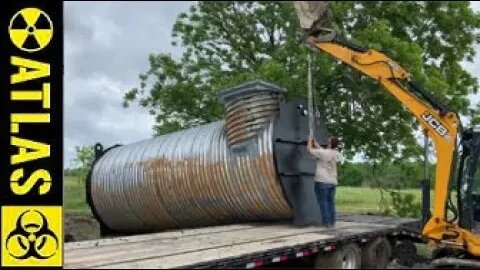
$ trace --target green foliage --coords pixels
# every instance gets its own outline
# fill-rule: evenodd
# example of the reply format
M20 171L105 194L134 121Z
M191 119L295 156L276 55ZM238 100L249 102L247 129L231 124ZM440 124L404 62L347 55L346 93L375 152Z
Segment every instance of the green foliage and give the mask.
M188 12L180 14L172 30L173 45L186 49L179 61L166 54L150 54L150 69L140 76L140 86L124 94L124 107L135 101L148 109L156 117L155 134L163 134L221 119L223 113L217 97L219 90L253 79L265 79L288 90L288 98L295 96L306 96L306 56L309 50L300 44L298 22L291 2L264 1L260 2L202 1L194 3ZM459 65L464 60L472 61L475 52L473 46L479 39L480 16L474 13L466 1L437 2L417 1L410 2L390 1L329 2L335 18L334 26L347 37L359 43L387 51L442 101L463 114L468 114L469 100L467 95L476 92L478 84L476 79ZM399 158L417 157L421 155L421 149L417 144L412 132L418 125L407 111L375 82L364 78L343 65L339 65L325 54L314 54L316 101L324 109L330 130L346 142L345 150L348 157L361 151L368 160L389 161Z
M475 108L471 108L469 112L470 119L471 121L471 125L480 125L480 103L478 103Z
M376 188L394 189L419 188L420 182L424 177L424 169L421 163L411 162L404 162L406 161L389 164L385 164L375 167L376 171L374 174L374 165L367 163L350 163L346 162L339 167L338 176L338 181L341 186L362 186ZM429 168L429 177L431 181L432 188L435 177L435 165L431 165Z
M406 190L408 188L413 189L417 192L420 192L420 182L424 177L424 170L420 163L412 162L394 162L396 163L388 164L350 163L343 163L339 172L339 182L340 186L368 186L371 190L376 192L376 196L378 201L378 209L380 213L393 216L419 218L421 213L421 205L418 196ZM429 173L432 183L431 187L433 187L435 165L431 165ZM362 198L366 201L370 198Z
M94 160L95 154L94 146L76 146L75 149L75 157L74 161L77 165L77 167L73 169L66 171L66 175L76 176L83 180L85 180L86 177L89 171Z
M339 176L338 174L339 179L338 181L341 185L346 186L360 186L370 178L371 176L370 174L363 164L347 163L343 163L345 164L342 164L339 170Z
M387 206L384 212L385 214L390 215L401 217L420 218L421 214L421 202L417 201L414 195L410 193L403 193L400 191L392 190L388 192L391 200L391 205L387 205Z

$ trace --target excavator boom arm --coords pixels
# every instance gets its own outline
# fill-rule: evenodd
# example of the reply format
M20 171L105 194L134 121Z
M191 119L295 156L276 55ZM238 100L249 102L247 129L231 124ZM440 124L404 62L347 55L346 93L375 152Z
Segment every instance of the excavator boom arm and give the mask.
M432 216L423 229L423 235L429 239L458 248L465 248L472 254L480 256L480 239L469 232L448 221L446 217L446 207L450 189L450 185L455 166L457 137L461 129L461 124L457 114L449 110L447 106L438 101L411 78L408 72L384 53L348 42L339 39L331 29L329 34L321 36L316 32L311 32L306 36L305 41L312 49L324 52L357 70L363 74L377 81L412 113L421 125L424 131L434 142L437 156L434 202L434 209Z

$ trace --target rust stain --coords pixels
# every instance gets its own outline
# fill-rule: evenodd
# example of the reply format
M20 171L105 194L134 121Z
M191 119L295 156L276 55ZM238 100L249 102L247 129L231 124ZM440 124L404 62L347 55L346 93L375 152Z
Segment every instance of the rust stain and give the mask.
M133 172L143 173L136 182L127 183L130 185L127 202L122 202L136 210L135 216L149 226L156 229L169 228L177 228L187 225L216 225L241 220L250 220L273 219L291 217L292 213L285 198L273 164L272 150L265 144L271 144L271 139L263 135L258 137L258 142L262 149L258 153L230 152L229 146L256 136L259 129L265 128L265 123L270 123L270 117L278 111L278 106L269 105L275 103L262 96L257 105L254 99L245 99L229 104L230 107L225 114L225 125L218 132L180 133L183 139L189 137L188 143L168 136L156 150L161 156L138 162L129 162L123 169L123 174L138 176ZM193 149L196 141L201 141L207 145ZM207 139L197 138L198 134L206 134ZM101 188L95 184L94 189ZM260 106L265 103L269 106Z

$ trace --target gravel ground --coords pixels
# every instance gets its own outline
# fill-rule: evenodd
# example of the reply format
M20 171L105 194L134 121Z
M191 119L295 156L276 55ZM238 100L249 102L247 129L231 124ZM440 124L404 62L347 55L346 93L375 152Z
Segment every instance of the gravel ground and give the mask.
M387 269L432 269L431 265L430 265L426 263L417 263L412 266L411 267L399 264L395 259L394 261L387 266Z

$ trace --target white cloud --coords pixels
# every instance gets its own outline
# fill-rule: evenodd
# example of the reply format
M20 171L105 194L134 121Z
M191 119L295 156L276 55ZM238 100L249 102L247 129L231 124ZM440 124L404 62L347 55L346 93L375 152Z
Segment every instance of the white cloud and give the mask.
M126 109L122 107L122 99L125 92L138 85L138 74L145 72L148 67L148 54L156 52L170 53L175 57L179 57L184 50L171 46L170 33L177 15L189 7L189 2L65 2L65 78L64 119L65 127L64 142L65 148L64 161L65 167L72 166L75 146L94 144L99 141L107 147L117 143L126 144L152 136L154 120L147 110L136 105Z
M140 2L65 2L65 140L65 166L70 166L74 155L74 146L92 144L98 141L108 146L118 143L129 143L150 137L154 120L145 109L135 106L125 109L121 106L123 93L138 85L138 75L148 69L148 54L155 52L171 53L175 57L179 57L183 50L171 46L170 35L173 23L179 13L188 9L190 2ZM472 63L465 63L466 69L477 77L480 72L480 54L478 54ZM473 103L480 102L480 94L470 96ZM472 2L475 11L480 11L480 2Z

